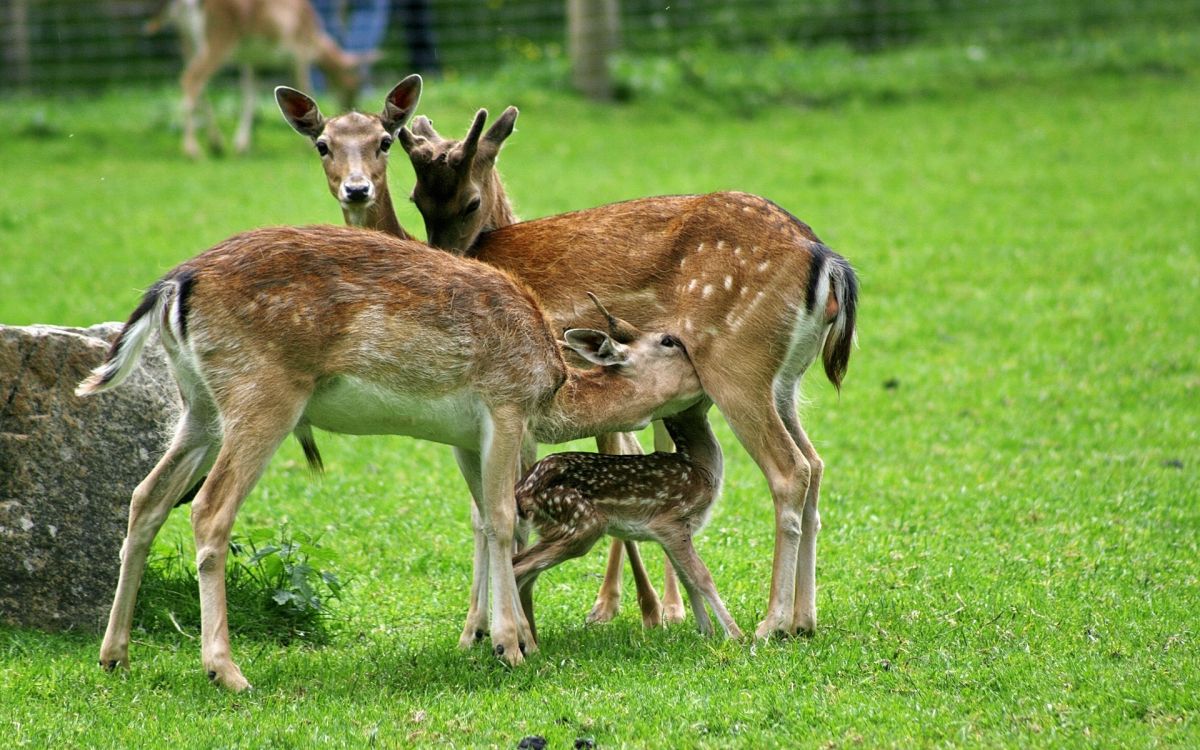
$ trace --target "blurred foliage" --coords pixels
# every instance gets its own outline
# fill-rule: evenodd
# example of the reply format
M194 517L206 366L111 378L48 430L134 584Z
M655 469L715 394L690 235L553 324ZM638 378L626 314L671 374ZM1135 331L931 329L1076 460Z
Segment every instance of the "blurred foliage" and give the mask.
M785 45L826 46L858 52L872 52L917 41L968 44L999 44L1143 24L1161 27L1194 26L1200 16L1200 0L1093 1L1087 0L813 0L621 0L622 49L625 54L671 57L683 50L759 51ZM178 42L170 32L147 37L142 31L143 22L158 8L161 0L42 0L32 3L24 0L25 20L18 23L16 13L0 12L0 90L32 87L41 93L101 84L169 81L179 74ZM498 64L562 60L565 29L565 4L559 0L432 0L432 17L439 58L449 75L489 72ZM384 77L409 70L404 13L393 12L378 68ZM25 65L15 58L22 47L30 52Z

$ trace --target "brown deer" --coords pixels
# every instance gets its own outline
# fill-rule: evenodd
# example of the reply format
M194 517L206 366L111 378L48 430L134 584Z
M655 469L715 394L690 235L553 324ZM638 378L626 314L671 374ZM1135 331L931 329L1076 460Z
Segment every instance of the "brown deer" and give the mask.
M419 101L423 79L411 74L388 92L380 116L353 112L326 119L313 99L301 92L283 85L274 90L280 110L293 129L311 140L321 160L330 193L339 201L347 225L376 229L405 239L412 238L397 221L386 179L387 156L397 130L410 119ZM476 549L469 611L459 644L466 648L482 638L487 629L487 557L480 519L473 513ZM684 613L678 593L669 584L664 608L650 585L633 542L627 545L637 584L638 600L645 626L654 627L662 620L681 621ZM618 540L616 556L611 560L601 601L589 616L589 621L604 621L615 615L620 589L620 544ZM602 451L626 453L641 452L633 435L607 435L596 438ZM479 463L471 453L455 448L456 460L470 488L478 488Z
M348 434L401 434L463 447L482 456L480 506L493 589L491 631L495 652L511 666L523 662L523 651L536 645L521 612L512 566L518 459L526 430L541 442L556 442L605 431L634 429L691 406L702 394L685 350L672 334L644 334L619 320L609 332L575 329L564 333L565 345L600 368L577 369L567 364L534 295L506 272L379 233L334 227L260 229L238 235L177 266L150 288L111 347L108 357L76 391L83 396L115 388L131 372L150 333L158 332L184 401L184 412L167 453L133 493L118 585L100 655L102 667L127 666L133 606L150 544L173 505L203 478L192 506L201 606L201 658L211 680L236 691L249 686L230 654L223 572L234 515L284 438L296 433L314 465L320 464L312 440L312 427Z
M816 625L816 540L820 525L818 506L823 464L797 419L796 394L800 378L820 355L828 378L839 388L848 363L856 325L857 280L849 263L823 245L809 227L775 204L758 196L735 192L639 199L503 227L508 211L491 203L505 194L494 167L500 149L511 130L517 113L511 107L485 135L486 111L480 111L463 141L444 140L423 120L397 134L417 173L413 199L424 218L430 243L507 270L535 289L555 327L577 326L579 308L570 300L581 279L594 278L599 269L609 269L601 295L619 315L642 327L679 330L706 391L767 478L775 504L775 545L770 596L765 616L755 635L813 633Z
M856 331L858 283L850 263L824 245L808 226L768 199L737 192L643 198L483 231L502 214L484 200L503 192L494 168L506 130L483 132L480 113L468 139L451 141L423 132L397 134L418 174L412 197L423 214L431 244L450 241L456 251L513 273L536 292L555 330L586 324L588 310L578 304L583 280L602 279L602 298L624 318L643 328L679 330L706 391L767 479L775 506L775 546L767 614L755 630L758 637L816 631L816 540L820 528L819 493L824 464L801 426L796 411L796 392L801 377L819 356L830 381L841 387Z
M311 90L310 67L315 64L325 73L338 92L344 109L352 108L361 84L361 68L374 56L352 54L342 50L326 32L309 0L167 0L162 10L146 24L145 30L151 34L166 25L176 26L181 36L186 65L182 75L184 130L182 148L187 157L198 158L202 153L196 137L196 110L205 85L232 55L237 53L241 70L242 110L234 142L236 152L243 153L248 150L251 142L255 107L254 63L259 60L289 57L294 61L296 78L302 87ZM205 103L209 147L218 152L224 147L209 104Z
M626 540L655 541L663 547L684 584L701 633L712 635L712 626L705 609L705 601L712 608L727 638L740 638L742 633L720 599L709 571L694 549L693 538L704 526L721 489L722 452L705 416L711 403L705 400L684 412L662 420L675 445L675 452L655 452L649 455L610 455L590 453L559 453L546 457L530 470L515 490L518 516L531 522L539 537L537 543L513 557L514 574L527 621L536 639L532 590L538 576L563 561L586 554L600 537L607 533Z

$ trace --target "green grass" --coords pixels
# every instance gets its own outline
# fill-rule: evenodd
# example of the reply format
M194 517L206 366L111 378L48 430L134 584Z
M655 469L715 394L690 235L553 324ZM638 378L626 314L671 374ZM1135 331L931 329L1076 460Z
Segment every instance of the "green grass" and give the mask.
M520 104L523 115L500 163L522 215L531 217L638 195L736 188L764 194L792 210L857 265L862 281L860 343L841 397L815 376L806 385L805 423L827 462L819 563L820 630L815 638L762 644L704 641L688 626L644 632L631 599L611 626L583 626L602 568L602 550L550 572L538 587L542 651L520 669L506 670L483 649L456 651L471 565L467 499L447 448L404 439L321 436L329 473L310 482L298 448L287 444L241 512L239 529L289 524L322 537L347 585L328 644L317 647L250 634L234 639L235 654L256 691L235 697L211 688L200 668L195 623L136 634L129 674L105 675L95 665L100 637L0 628L0 732L12 746L236 747L395 746L514 747L525 734L543 734L558 749L589 736L601 747L944 746L1195 746L1200 743L1200 502L1200 105L1197 62L1186 56L1166 67L1050 71L927 98L919 85L901 96L854 98L807 110L768 104L742 119L645 99L620 107L593 106L552 91L475 81L430 83L422 108L444 130L466 129L472 107ZM341 220L310 148L264 108L254 156L187 164L177 154L172 94L116 92L102 97L6 101L10 133L0 144L0 322L82 324L124 317L159 273L219 239L250 226ZM735 619L751 629L763 614L770 571L773 514L762 477L720 422L728 463L725 493L699 546ZM164 554L190 536L185 513L176 513L157 543ZM397 159L393 192L405 195L412 173ZM419 230L414 209L403 204L403 223Z

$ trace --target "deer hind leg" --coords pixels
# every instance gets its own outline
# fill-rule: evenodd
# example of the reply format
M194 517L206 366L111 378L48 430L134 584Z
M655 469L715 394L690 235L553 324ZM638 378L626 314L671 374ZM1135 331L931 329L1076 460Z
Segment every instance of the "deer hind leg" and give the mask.
M295 393L290 397L277 397L269 403L245 403L234 409L221 409L224 415L237 415L235 419L225 419L222 445L208 477L193 504L191 518L195 543L201 607L201 654L203 666L210 680L235 692L249 688L249 684L232 658L229 639L225 579L226 561L233 524L240 505L261 476L279 445L295 427L303 408L305 397Z
M232 50L233 42L221 37L209 37L198 48L195 55L189 60L182 75L184 133L182 147L185 155L196 159L202 154L196 138L196 109L200 98L207 83L220 67ZM206 107L208 114L208 129L211 145L219 151L220 136L210 105Z
M492 594L491 636L495 653L512 667L523 663L526 650L532 651L536 646L522 611L514 576L512 559L516 513L514 493L525 429L525 416L521 409L511 405L499 405L490 410L492 428L482 450L482 500L480 512L487 541Z
M797 563L802 530L802 512L810 481L810 464L793 440L776 408L769 384L764 384L758 391L759 397L743 388L727 388L715 378L709 385L709 394L720 409L741 443L751 455L768 481L775 508L775 540L770 593L766 615L756 629L756 637L766 638L774 634L794 634L794 606Z
M586 619L586 623L605 623L614 619L618 613L621 589L622 558L624 550L631 548L635 543L626 543L614 538L610 546L607 566L604 579L593 606ZM630 564L633 571L639 606L645 627L654 627L661 623L662 607L657 594L650 583L640 555L630 555ZM598 452L613 455L641 455L643 451L635 435L631 433L614 433L596 436Z
M798 634L814 634L816 626L816 545L821 523L818 507L821 481L823 473L823 463L799 422L796 410L795 395L795 383L789 385L782 384L776 388L776 402L777 410L788 431L809 464L810 477L802 514L802 534L799 550L795 586L793 625Z
M255 79L253 67L248 63L242 63L241 68L241 86L242 106L240 118L234 141L235 151L240 154L247 153L250 147L256 111Z
M99 657L101 666L109 671L120 665L128 668L128 649L136 598L151 545L162 525L179 499L202 478L214 460L219 444L213 435L211 421L198 410L189 408L182 416L168 450L144 480L135 488L131 500L127 535L122 546L119 578Z
M584 556L603 534L603 524L580 525L575 534L550 538L542 538L531 547L517 554L513 559L514 575L520 595L523 610L535 640L537 639L533 600L533 588L539 575L566 560Z
M686 611L682 600L674 567L669 557L664 552L664 589L662 602L663 612L663 622L669 625L682 623L686 618ZM654 447L656 452L673 452L675 447L664 425L660 420L656 420L653 424Z

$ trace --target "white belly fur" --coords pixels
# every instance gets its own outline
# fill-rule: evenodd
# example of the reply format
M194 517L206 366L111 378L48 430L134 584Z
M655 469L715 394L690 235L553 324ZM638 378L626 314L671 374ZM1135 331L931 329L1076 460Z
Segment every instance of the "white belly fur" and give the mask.
M309 400L303 415L313 426L331 432L360 435L403 435L475 450L480 448L484 427L490 420L487 410L474 393L464 390L433 397L396 393L360 379L349 377L340 377L322 385Z

